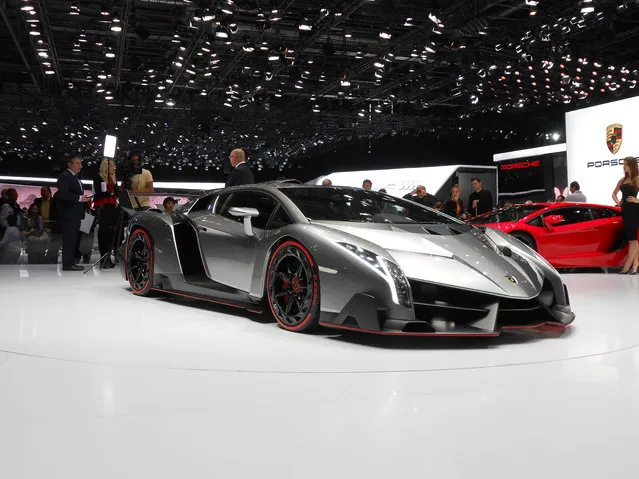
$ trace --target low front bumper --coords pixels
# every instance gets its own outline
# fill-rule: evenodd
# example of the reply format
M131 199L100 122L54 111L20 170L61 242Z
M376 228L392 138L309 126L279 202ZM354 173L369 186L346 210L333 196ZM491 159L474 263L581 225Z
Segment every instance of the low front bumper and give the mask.
M429 336L459 336L496 337L503 331L518 329L538 329L547 326L565 328L574 320L575 316L569 305L554 304L553 296L543 289L539 296L531 300L512 300L468 293L465 297L457 297L456 301L445 297L444 292L436 289L436 298L414 297L414 319L402 319L394 318L391 312L381 309L375 297L363 293L355 294L339 314L322 312L320 324L326 327L386 335Z

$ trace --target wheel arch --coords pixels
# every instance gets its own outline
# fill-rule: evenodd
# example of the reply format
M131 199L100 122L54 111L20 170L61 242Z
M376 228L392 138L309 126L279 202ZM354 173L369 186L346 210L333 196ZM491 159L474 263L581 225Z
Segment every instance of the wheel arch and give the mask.
M149 243L149 246L151 250L151 255L152 273L149 279L151 290L154 286L156 277L154 263L155 263L154 246L154 241L153 236L149 230L149 229L139 224L135 224L135 225L131 227L129 235L126 239L125 256L125 268L124 268L126 280L129 281L129 243L134 234L140 231L144 233Z
M532 242L531 248L532 246L536 251L538 248L538 241L536 237L531 233L523 229L518 229L511 231L507 234L516 238L517 236L518 235L528 237Z
M318 261L314 257L309 247L300 239L289 234L286 234L277 238L268 248L264 257L264 261L262 265L261 270L258 274L259 278L259 285L256 286L257 289L256 294L259 298L266 300L266 285L269 263L275 251L283 244L289 241L294 241L302 245L309 253L313 259L316 266Z

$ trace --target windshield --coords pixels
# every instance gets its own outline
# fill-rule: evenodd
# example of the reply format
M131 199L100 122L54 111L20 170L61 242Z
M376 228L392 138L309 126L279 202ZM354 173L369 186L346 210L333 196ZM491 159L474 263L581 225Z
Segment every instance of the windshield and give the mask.
M472 224L487 224L509 222L516 222L521 220L529 215L546 207L543 205L519 205L497 210L489 214L478 217L471 220Z
M385 194L353 188L321 187L284 187L279 190L290 198L293 202L308 219L319 221L332 221L366 223L408 224L431 224L464 225L460 221L410 201L399 199Z

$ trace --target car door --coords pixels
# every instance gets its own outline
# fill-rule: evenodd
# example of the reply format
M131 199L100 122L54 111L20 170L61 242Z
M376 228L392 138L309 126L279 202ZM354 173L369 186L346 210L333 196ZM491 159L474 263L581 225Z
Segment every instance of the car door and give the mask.
M209 277L217 282L242 291L250 291L256 253L258 244L264 237L266 227L271 216L278 205L277 199L268 194L260 191L241 190L220 195L212 206L211 211L201 215L195 220L198 228L198 233L204 259ZM253 208L259 210L259 216L252 218L254 236L247 236L243 224L243 218L234 217L228 213L232 207Z
M622 220L620 211L607 207L591 207L591 211L593 216L593 226L598 232L597 238L598 244L598 253L607 253L616 250L620 245L620 237L622 233Z
M562 222L551 227L542 226L546 229L544 236L544 247L539 249L540 254L548 258L553 258L591 254L596 253L599 247L599 240L600 234L598 221L594 219L590 208L583 206L571 206L569 207L553 208L542 214L542 224L545 217L551 215L560 215L564 218Z

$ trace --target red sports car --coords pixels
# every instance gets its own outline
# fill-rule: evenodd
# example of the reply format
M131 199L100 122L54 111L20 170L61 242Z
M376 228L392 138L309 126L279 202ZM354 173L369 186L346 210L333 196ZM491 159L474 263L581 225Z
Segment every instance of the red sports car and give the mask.
M621 267L626 254L627 246L623 238L621 208L583 203L532 203L534 204L517 205L487 213L469 220L474 226L484 226L498 229L515 237L537 251L556 268L576 268Z

